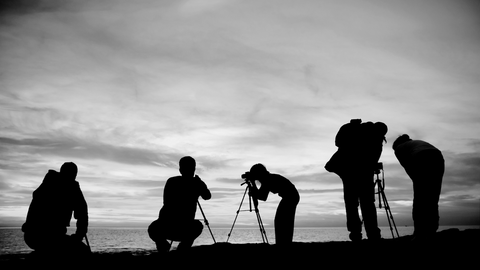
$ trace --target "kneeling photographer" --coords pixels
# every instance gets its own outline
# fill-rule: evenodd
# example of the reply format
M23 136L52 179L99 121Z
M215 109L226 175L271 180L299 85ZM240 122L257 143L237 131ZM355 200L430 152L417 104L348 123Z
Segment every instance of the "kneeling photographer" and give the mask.
M297 205L300 199L299 193L294 185L286 178L278 174L274 174L269 172L263 164L255 164L249 171L241 176L250 184L250 196L255 200L259 200L266 201L270 192L277 194L282 198L277 208L274 222L276 242L279 245L292 243L294 231L295 214ZM255 186L255 180L259 181L261 185L259 189Z

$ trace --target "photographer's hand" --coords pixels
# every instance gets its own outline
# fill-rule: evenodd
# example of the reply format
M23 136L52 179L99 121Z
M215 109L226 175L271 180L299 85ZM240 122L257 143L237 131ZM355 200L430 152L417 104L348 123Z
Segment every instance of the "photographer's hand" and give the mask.
M252 179L252 181L248 180L247 183L249 186L249 194L251 197L256 199L256 198L258 195L258 189L254 183Z
M212 196L210 190L208 189L206 185L197 174L196 176L195 174L194 179L195 180L197 185L200 190L200 196L205 200L207 200L211 199Z
M259 191L252 188L250 188L249 191L249 196L253 197L254 199L257 195L257 192Z
M77 233L71 235L70 236L73 241L77 241L78 242L82 241L85 235Z

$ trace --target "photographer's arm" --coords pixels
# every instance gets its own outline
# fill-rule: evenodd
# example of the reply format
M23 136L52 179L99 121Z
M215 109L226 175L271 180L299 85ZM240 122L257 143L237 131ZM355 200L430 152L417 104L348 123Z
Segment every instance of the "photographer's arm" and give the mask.
M269 191L269 189L263 184L262 183L259 190L257 187L254 181L252 181L250 193L251 193L251 196L254 196L254 198L258 199L259 200L266 201L268 197ZM253 195L252 194L253 193Z
M204 200L208 200L211 199L212 196L210 191L207 187L204 192L201 195L201 196Z
M78 183L74 183L76 184L75 189L75 199L74 214L74 218L77 219L76 226L76 231L74 235L80 241L86 236L88 229L88 223L89 219L88 214L88 206Z
M211 199L212 196L210 191L206 185L200 178L198 175L195 175L195 179L198 181L199 181L201 187L200 188L200 195L204 200L208 200Z
M266 201L268 197L269 191L269 190L262 185L258 191L258 197L257 197L259 200Z

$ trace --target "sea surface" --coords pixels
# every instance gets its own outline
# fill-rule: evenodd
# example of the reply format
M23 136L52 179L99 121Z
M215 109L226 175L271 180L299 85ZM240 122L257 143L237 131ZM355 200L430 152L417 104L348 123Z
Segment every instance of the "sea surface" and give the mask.
M90 227L87 237L91 248L93 252L146 251L155 250L155 244L149 237L145 228ZM214 244L214 240L218 242L238 243L263 243L262 236L259 228L234 228L231 232L230 228L211 228L213 236L206 225L203 232L194 242L194 246ZM319 242L342 241L349 241L348 232L345 227L319 227L315 228L295 228L294 242ZM25 243L23 239L23 233L20 228L0 228L0 254L12 254L29 253L32 251ZM400 236L412 235L413 231L413 227L410 226L406 227L396 227ZM440 226L439 231L451 228L457 228L461 230L468 229L479 229L479 226ZM266 228L267 241L271 244L275 243L274 228ZM381 227L382 237L386 239L393 237L389 227ZM172 249L176 248L177 242L173 242ZM74 229L69 229L68 234L74 233ZM394 227L392 232L396 235Z

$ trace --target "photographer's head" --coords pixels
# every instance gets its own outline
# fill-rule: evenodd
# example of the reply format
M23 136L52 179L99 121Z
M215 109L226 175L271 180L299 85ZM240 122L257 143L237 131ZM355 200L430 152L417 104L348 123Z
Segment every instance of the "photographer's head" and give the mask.
M182 176L187 177L193 177L195 172L196 167L196 163L195 159L189 156L184 156L186 157L182 157L179 162L179 170Z
M75 180L77 175L78 169L75 163L71 162L65 162L61 167L60 169L60 173L64 179L69 180L67 181L73 180L71 181Z
M388 130L388 128L386 124L382 122L377 122L375 123L374 124L374 128L376 133L382 136L385 136L387 134Z
M411 139L408 134L404 134L400 136L394 141L394 142L392 146L393 150L394 150L400 145L406 142L411 141Z
M383 139L386 143L387 142L385 136L387 134L388 130L388 128L386 124L382 122L377 122L375 123L374 124L374 128L375 132L379 137L383 137Z
M253 165L250 170L250 174L254 180L260 180L265 177L269 175L269 173L265 166L262 164L258 163L258 164Z

